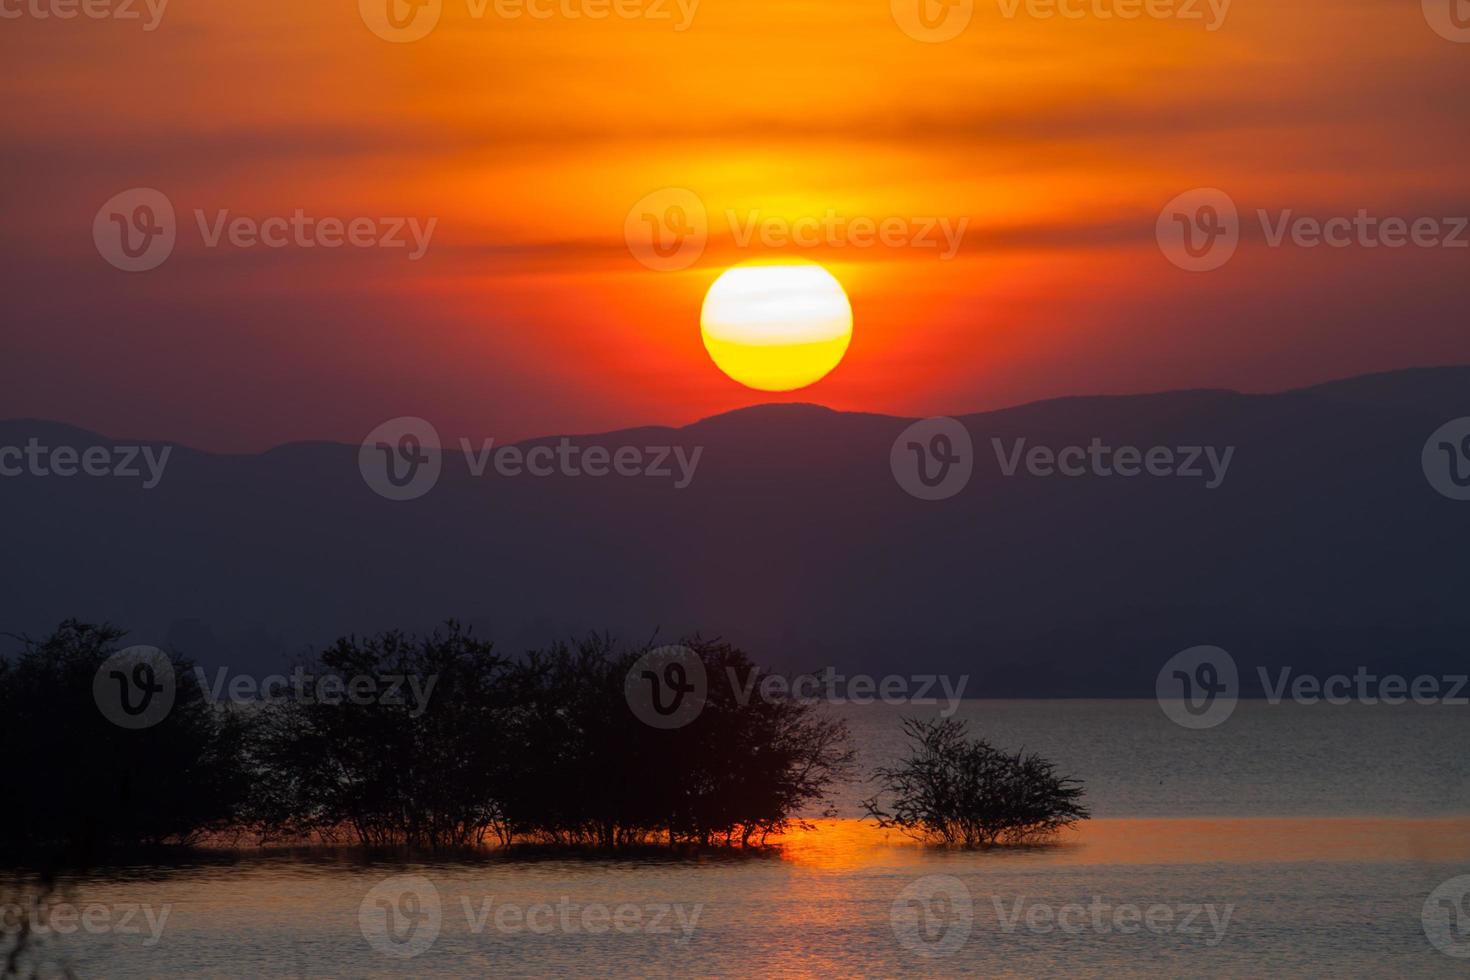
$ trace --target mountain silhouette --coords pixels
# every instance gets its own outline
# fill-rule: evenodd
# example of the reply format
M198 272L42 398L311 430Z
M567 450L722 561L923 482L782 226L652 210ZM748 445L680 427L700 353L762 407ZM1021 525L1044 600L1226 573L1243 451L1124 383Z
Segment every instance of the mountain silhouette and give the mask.
M785 669L969 674L968 696L1152 696L1158 667L1177 650L1206 643L1231 651L1251 692L1255 665L1289 665L1297 672L1465 673L1470 504L1440 496L1425 477L1420 454L1429 435L1448 420L1470 415L1470 367L1388 372L1269 395L1210 390L1057 399L959 418L974 442L974 474L961 493L941 501L916 500L889 469L893 442L914 420L795 404L751 407L678 428L644 428L573 438L579 448L674 445L702 455L687 489L656 477L476 476L449 432L439 482L418 500L388 501L363 478L357 445L299 442L250 456L175 448L155 489L122 477L0 477L8 547L0 578L0 632L44 634L69 615L127 627L130 642L173 647L200 662L260 676L344 633L423 628L455 616L514 651L588 629L673 641L691 629L742 645L759 661ZM1235 447L1226 476L1215 490L1191 478L1005 475L994 447L1087 445L1095 438L1110 446ZM0 446L109 446L123 442L52 422L0 421Z

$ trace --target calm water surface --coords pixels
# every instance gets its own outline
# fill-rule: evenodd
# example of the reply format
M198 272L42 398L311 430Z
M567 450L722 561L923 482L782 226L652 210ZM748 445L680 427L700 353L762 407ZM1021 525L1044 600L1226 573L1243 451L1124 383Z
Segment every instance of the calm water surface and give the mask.
M46 948L80 976L595 976L1072 975L1467 976L1470 964L1433 947L1422 915L1430 891L1470 869L1470 711L1465 708L1243 704L1221 728L1193 733L1173 726L1152 701L965 702L960 714L998 746L1039 750L1086 783L1097 818L1055 847L984 853L947 852L920 847L856 821L865 786L845 787L832 818L792 838L782 856L737 860L611 862L571 860L372 864L346 854L334 859L258 854L170 869L145 868L74 883L71 899L112 911L134 906L141 933L74 934L49 940ZM894 761L903 750L899 720L918 711L853 705L837 710L852 726L863 770ZM1439 933L1470 954L1470 920L1464 933ZM146 916L167 913L154 943Z

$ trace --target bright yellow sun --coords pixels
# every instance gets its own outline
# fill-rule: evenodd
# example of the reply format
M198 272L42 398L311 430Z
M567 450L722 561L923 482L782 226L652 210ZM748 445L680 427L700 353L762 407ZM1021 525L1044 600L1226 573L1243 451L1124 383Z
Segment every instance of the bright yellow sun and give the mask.
M712 285L704 301L701 318L703 341L712 359L723 372L741 384L761 391L788 391L813 384L834 369L846 354L852 335L852 309L840 284L827 270L813 263L795 264L745 264L728 269Z

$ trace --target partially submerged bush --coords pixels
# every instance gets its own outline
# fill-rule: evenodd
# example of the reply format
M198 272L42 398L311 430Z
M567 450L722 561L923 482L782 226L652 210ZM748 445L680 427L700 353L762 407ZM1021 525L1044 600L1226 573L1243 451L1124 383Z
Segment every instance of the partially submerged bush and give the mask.
M903 725L913 744L910 756L896 767L876 770L883 792L864 803L865 810L883 827L892 827L922 841L974 847L1045 840L1091 815L1081 802L1084 790L1078 781L1057 775L1054 764L1034 754L1001 752L982 739L968 739L965 723L950 719L928 722L909 718Z

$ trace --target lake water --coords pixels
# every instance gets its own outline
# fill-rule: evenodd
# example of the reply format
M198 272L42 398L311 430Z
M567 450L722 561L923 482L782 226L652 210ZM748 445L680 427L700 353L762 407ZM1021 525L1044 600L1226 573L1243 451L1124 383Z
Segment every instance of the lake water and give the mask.
M1000 747L1037 750L1085 782L1096 818L1052 847L970 853L925 848L856 820L865 786L844 787L834 816L788 838L783 854L756 858L649 861L556 860L386 864L343 853L225 855L180 867L135 869L72 883L76 931L46 938L46 953L81 976L717 976L933 975L1467 976L1470 953L1470 836L1470 709L1449 706L1279 705L1245 701L1220 728L1192 732L1171 724L1153 701L964 702L960 716ZM875 705L834 709L851 724L864 772L902 754L901 717L922 712Z

